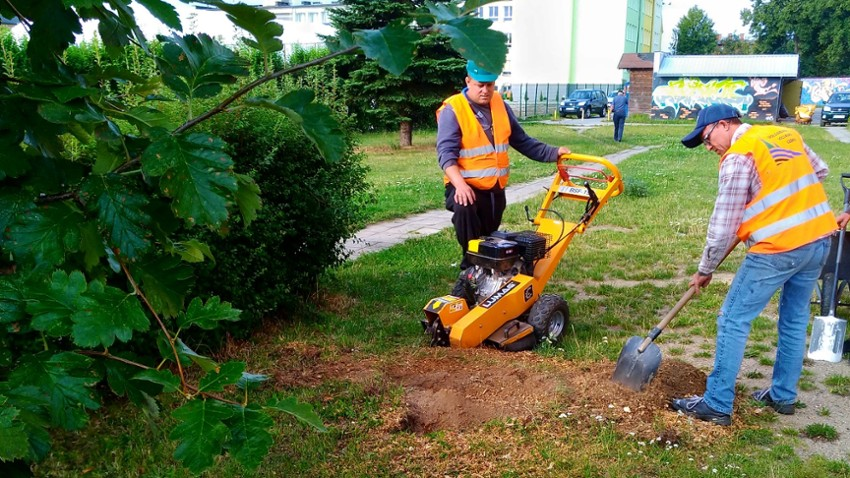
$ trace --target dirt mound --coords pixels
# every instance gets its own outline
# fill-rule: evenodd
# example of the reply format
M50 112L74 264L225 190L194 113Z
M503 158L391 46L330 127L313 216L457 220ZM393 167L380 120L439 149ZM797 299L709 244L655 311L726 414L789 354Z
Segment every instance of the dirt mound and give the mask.
M704 391L705 374L684 362L673 360L665 361L657 376L646 390L637 393L611 381L615 363L607 361L577 365L559 359L543 358L533 354L512 354L484 349L472 351L446 351L444 356L412 359L391 367L387 372L388 378L404 387L407 412L399 424L400 428L420 433L442 430L462 431L477 428L494 419L512 419L526 422L549 412L579 419L589 418L598 421L612 421L623 431L647 437L657 435L654 426L659 414L668 413L673 416L667 405L671 398L699 394Z
M381 418L386 432L403 430L421 434L442 430L456 432L478 430L494 419L521 422L562 419L582 423L611 423L621 432L642 439L661 439L675 443L685 429L699 441L727 433L723 428L690 420L671 411L667 405L672 398L700 394L704 391L706 374L687 363L673 359L663 361L658 374L644 392L635 392L611 381L615 363L608 361L577 364L562 359L545 357L532 353L508 353L487 348L464 350L443 348L417 350L413 355L365 360L344 355L333 360L323 360L310 353L310 349L287 348L287 361L305 362L294 357L305 351L311 365L307 375L277 374L276 381L282 386L315 385L325 379L349 380L377 393L397 385L404 389L403 407L389 407Z

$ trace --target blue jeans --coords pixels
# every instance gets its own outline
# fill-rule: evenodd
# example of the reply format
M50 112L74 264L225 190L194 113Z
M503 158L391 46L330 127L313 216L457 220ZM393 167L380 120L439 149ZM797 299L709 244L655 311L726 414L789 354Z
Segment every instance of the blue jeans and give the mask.
M614 140L620 142L622 138L624 128L624 124L626 119L626 115L614 113L612 118L614 125Z
M736 274L717 318L717 338L714 369L708 377L704 399L707 405L719 412L732 414L736 379L740 369L752 321L762 311L776 291L781 289L779 304L778 341L770 391L771 398L778 404L794 403L797 395L797 383L802 371L810 312L810 300L830 248L830 238L823 238L785 253L767 254L748 253Z

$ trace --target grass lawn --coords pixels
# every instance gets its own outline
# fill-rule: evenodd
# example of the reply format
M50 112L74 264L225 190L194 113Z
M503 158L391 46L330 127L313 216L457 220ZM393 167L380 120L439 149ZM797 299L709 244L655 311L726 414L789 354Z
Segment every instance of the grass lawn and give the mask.
M611 125L579 132L561 126L530 124L527 132L549 143L566 145L578 153L604 155L638 145L658 147L619 163L628 192L611 200L584 234L575 238L545 291L563 295L570 305L570 325L563 342L516 354L487 350L462 350L428 347L419 320L428 299L448 293L455 279L458 248L450 229L357 259L321 279L313 308L305 308L285 323L270 322L249 341L228 343L217 358L245 359L251 371L273 377L256 399L293 395L313 405L330 431L319 434L282 415L276 420L273 450L257 471L241 469L234 459L222 459L206 476L357 477L363 476L634 477L850 477L850 463L845 459L797 456L795 446L809 438L797 428L778 434L770 425L782 419L739 396L733 427L722 428L683 419L663 406L637 408L648 401L612 387L604 372L610 370L628 336L645 334L682 294L698 260L716 190L717 157L701 148L688 151L678 141L692 125L626 125L623 144L611 141ZM171 457L174 447L163 428L131 407L117 401L92 418L91 429L58 435L51 456L35 470L45 476L189 476ZM441 207L443 189L434 154L434 132L415 132L412 149L394 149L395 135L369 135L362 139L377 199L370 212L373 222ZM666 345L664 360L681 359L679 367L689 367L688 347L713 357L713 342L716 314L728 286L718 280L683 310L657 342ZM832 166L826 186L834 210L840 208L843 198L838 174L850 170L850 145L839 143L821 127L799 127L808 143ZM776 329L768 312L755 323L747 357L770 357ZM512 182L552 175L553 167L524 159L512 153ZM542 195L507 209L503 230L529 229L522 206L538 208ZM744 252L737 250L717 274L734 272ZM610 402L594 403L596 391L609 391Z
M444 189L441 172L437 163L435 146L436 131L414 131L413 146L409 148L398 148L398 134L390 133L367 135L361 139L361 148L366 154L366 163L373 171L370 179L374 188L376 199L367 209L371 222L392 219L443 207ZM575 152L603 156L638 145L675 144L675 136L662 138L657 134L660 127L627 125L623 143L616 143L611 140L613 126L577 131L562 125L529 124L523 127L530 135L550 144L567 146ZM553 171L551 165L530 160L513 151L511 169L511 183L518 183L549 175ZM674 135L688 130L687 125L662 128Z

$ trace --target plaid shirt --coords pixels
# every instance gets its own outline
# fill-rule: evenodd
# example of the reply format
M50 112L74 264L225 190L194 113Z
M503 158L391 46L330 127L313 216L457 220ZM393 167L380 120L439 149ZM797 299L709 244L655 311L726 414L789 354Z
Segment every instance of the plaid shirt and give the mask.
M706 243L698 268L700 273L706 275L713 273L723 258L726 251L736 239L736 234L741 225L746 205L759 193L762 185L751 154L727 154L720 167L718 183L718 191L713 212L709 220ZM829 172L828 167L812 149L804 143L804 147L816 175L822 182ZM741 124L732 137L733 144L753 126L749 124Z

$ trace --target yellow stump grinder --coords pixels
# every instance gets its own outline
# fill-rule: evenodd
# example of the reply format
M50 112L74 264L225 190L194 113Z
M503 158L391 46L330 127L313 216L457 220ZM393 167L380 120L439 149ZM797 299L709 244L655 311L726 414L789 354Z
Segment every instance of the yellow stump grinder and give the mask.
M619 170L609 161L600 157L576 154L559 157L553 180L536 215L532 219L526 207L526 215L535 228L531 231L512 232L498 231L489 236L470 241L467 256L472 266L463 271L450 294L431 299L424 308L425 317L421 322L433 346L476 347L483 343L511 351L529 350L542 340L557 342L565 331L569 318L569 308L562 296L542 292L575 234L584 232L599 210L611 198L620 194L624 187ZM563 215L552 207L556 199L574 200L579 218L575 223L564 220Z

